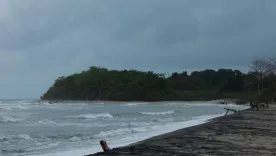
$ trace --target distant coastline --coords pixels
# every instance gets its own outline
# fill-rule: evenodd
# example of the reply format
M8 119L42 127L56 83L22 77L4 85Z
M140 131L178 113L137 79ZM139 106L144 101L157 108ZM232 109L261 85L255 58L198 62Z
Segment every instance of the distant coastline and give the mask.
M256 81L254 75L243 73L237 70L227 69L211 70L195 71L190 74L186 72L178 73L174 73L167 77L163 74L146 71L148 72L133 70L109 70L105 68L96 67L92 67L88 70L65 77L59 77L41 98L41 100L56 101L85 101L89 102L94 101L118 101L122 102L127 101L145 101L149 102L168 101L207 101L219 99L248 99L257 95L256 86Z
M99 105L104 104L155 104L178 103L189 102L189 104L207 102L205 103L216 104L226 104L224 105L231 104L238 104L236 105L242 104L246 104L249 102L239 99L214 99L216 100L204 101L101 101L97 100L93 101L75 100L38 100L38 102L43 102L49 104L57 104L55 103L64 104L78 104L82 103L89 104L95 104Z

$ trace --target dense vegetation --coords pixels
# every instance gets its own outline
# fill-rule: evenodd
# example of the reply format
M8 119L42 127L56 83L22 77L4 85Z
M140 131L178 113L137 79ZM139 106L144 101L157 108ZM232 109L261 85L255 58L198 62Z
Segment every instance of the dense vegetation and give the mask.
M225 69L213 70L208 69L201 71L195 71L190 74L186 72L178 73L176 72L167 77L163 74L154 73L150 71L146 72L134 70L110 70L98 67L91 67L89 70L85 71L65 77L59 77L50 89L40 98L44 100L105 100L128 101L148 101L181 100L210 100L220 98L245 98L253 96L262 96L266 95L270 98L274 96L275 90L272 85L275 79L275 72L265 73L256 67L256 62L252 64L252 71L248 73L243 73L238 70ZM262 93L267 92L267 94Z

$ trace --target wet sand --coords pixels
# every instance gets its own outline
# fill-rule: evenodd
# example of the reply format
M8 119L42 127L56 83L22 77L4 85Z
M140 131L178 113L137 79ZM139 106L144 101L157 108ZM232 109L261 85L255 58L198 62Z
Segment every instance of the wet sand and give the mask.
M221 117L214 119L207 123L200 125L182 129L169 133L158 136L139 142L135 144L119 148L116 148L109 152L104 152L88 155L91 156L108 156L112 155L117 156L155 156L153 155L162 156L267 156L276 155L276 106L270 106L270 108L262 108L258 111L246 110L230 115Z

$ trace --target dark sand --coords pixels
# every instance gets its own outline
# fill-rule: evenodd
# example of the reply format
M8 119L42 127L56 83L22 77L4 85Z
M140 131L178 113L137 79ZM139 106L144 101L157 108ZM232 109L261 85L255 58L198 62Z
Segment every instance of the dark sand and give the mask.
M246 110L230 115L221 117L214 119L207 123L200 125L182 129L173 132L158 136L152 138L129 146L114 149L110 152L103 152L90 155L91 156L107 156L111 155L122 156L152 156L156 155L161 156L211 156L215 155L218 156L267 156L276 155L276 106L270 106L270 108L263 108L258 111Z

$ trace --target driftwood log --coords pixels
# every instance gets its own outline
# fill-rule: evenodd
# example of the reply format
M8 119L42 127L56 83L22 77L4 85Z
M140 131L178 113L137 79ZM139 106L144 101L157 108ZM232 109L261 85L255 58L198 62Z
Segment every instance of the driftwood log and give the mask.
M260 103L259 106L263 108L268 108L268 103Z
M255 110L255 107L258 112L259 108L259 103L257 102L250 102L250 105L251 109Z
M100 143L101 146L104 152L111 151L111 150L108 146L105 140L101 140Z
M253 102L251 100L250 105L251 109L255 110L256 107L256 110L259 110L259 108L268 108L269 106L267 101L267 103Z
M238 112L238 110L227 108L223 108L226 110L227 110L225 114L226 115L227 115L229 111L234 112L234 113Z

